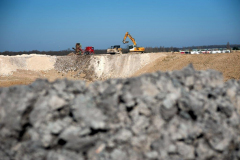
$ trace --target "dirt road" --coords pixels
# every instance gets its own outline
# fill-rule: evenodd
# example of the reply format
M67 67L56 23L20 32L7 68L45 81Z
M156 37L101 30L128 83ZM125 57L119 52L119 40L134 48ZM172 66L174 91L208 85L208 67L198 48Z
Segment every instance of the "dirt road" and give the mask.
M25 59L21 58L8 58L8 62L6 59L0 57L0 87L5 87L15 85L26 85L31 83L38 78L44 78L53 81L59 78L65 78L73 80L84 80L90 83L97 80L104 80L110 78L123 78L141 75L141 74L159 71L166 71L179 70L191 63L192 63L196 70L201 70L212 69L217 70L223 73L224 79L225 81L231 79L240 79L240 53L214 54L188 55L182 55L178 53L151 53L131 55L123 55L122 57L119 55L102 55L83 57L79 57L69 56L58 58L50 56L49 58L41 57L38 62L39 57L29 57ZM44 64L48 61L47 65ZM5 74L11 72L11 74Z

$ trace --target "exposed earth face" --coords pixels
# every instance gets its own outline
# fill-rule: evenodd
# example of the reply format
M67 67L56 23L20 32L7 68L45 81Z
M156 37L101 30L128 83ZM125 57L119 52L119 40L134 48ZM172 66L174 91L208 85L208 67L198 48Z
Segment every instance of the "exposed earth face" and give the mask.
M48 160L57 159L85 160L89 159L104 160L134 159L142 160L165 159L216 159L220 160L231 159L240 159L239 149L240 145L240 81L231 79L239 79L239 61L240 53L235 53L208 55L183 55L175 53L147 53L145 54L110 55L78 56L74 55L61 57L41 55L0 56L0 64L1 86L6 86L20 84L32 84L9 87L0 87L0 158L5 159ZM85 80L88 84L83 81L74 81L66 79ZM200 71L202 69L214 69L222 72L212 70ZM55 78L68 78L62 80ZM42 79L35 81L36 78ZM139 75L145 73L149 74Z
M166 53L155 53L135 54L113 55L104 55L78 56L74 55L68 56L58 56L36 55L34 54L30 55L8 56L0 56L0 87L5 87L15 85L27 85L39 78L43 78L52 81L65 78L72 80L84 80L89 83L96 81L112 78L126 78L140 75L144 73L149 73L157 71L166 71L179 70L192 63L196 70L201 70L212 69L217 70L223 73L224 80L234 79L239 80L240 78L240 52L220 54L183 55L176 53Z

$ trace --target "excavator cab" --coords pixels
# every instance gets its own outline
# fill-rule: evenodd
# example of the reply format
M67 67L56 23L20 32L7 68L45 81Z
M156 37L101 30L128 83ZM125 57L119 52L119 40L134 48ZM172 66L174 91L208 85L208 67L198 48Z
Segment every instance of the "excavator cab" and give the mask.
M112 48L110 49L115 49L113 48L119 49L120 47L120 45L115 45L110 47Z
M134 45L129 45L129 50L134 48Z

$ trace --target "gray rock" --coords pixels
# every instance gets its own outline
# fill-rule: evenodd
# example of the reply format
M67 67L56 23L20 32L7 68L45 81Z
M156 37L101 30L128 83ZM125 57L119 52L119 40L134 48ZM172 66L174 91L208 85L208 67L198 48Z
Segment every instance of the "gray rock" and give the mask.
M111 154L111 159L114 160L126 160L127 159L127 155L126 152L123 151L118 149L115 149Z
M116 135L116 139L120 141L125 142L131 139L132 135L131 131L124 129L123 130L119 130L121 131Z
M107 118L102 114L101 110L100 110L96 107L94 102L90 97L82 95L78 95L80 96L77 96L74 103L72 107L74 109L74 113L73 113L76 120L81 121L83 118L87 124L91 127L95 129L101 128L105 128L105 124L104 120Z
M50 106L52 110L56 110L62 108L66 103L67 102L63 99L55 95L53 96L49 99L49 106Z
M124 93L122 96L122 100L124 101L126 106L129 107L130 107L134 106L135 102L132 95L128 92Z
M212 149L210 148L209 147L204 141L205 140L200 140L200 141L197 146L196 149L196 151L198 159L204 160L205 159L213 158L214 156L216 159L216 154L214 150L210 150Z
M52 151L48 152L47 156L47 160L84 160L84 158L80 155L74 152L65 150L59 150L55 151Z
M59 137L64 140L69 141L74 141L74 139L78 139L80 134L81 134L81 128L77 127L78 126L74 126L70 125L72 126L67 127L61 134Z
M181 142L177 142L177 149L179 154L183 157L187 159L195 159L194 148L193 146L187 145L185 143Z
M146 116L150 116L151 114L151 112L148 108L144 103L140 103L137 107L138 107L139 113L142 114Z
M50 147L51 145L51 141L52 143L53 139L52 135L48 134L43 134L41 137L42 146L46 148Z
M6 159L94 159L98 160L115 159L200 159L240 159L239 150L240 146L239 129L240 121L239 109L240 103L240 82L234 80L224 83L221 73L212 70L204 71L196 71L191 65L182 70L164 73L158 72L128 79L116 79L93 83L86 86L84 81L57 80L51 83L45 80L39 80L28 86L16 86L8 88L0 88L0 157ZM78 56L73 57L68 56L69 61L62 65L60 56L55 67L59 70L67 72L79 67ZM86 60L90 58L80 56ZM86 72L82 69L81 74Z
M144 132L146 127L149 125L149 120L143 116L139 116L135 121L132 127L133 134L134 132L136 135L140 134Z
M148 159L157 159L158 157L158 153L156 151L153 151L145 153L145 157Z

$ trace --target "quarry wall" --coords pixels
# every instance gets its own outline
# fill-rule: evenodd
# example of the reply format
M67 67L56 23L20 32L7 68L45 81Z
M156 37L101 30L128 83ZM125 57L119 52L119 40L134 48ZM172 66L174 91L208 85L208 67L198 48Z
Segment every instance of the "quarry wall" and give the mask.
M29 55L9 56L0 56L0 76L6 76L10 75L18 70L40 71L44 71L55 70L61 72L76 71L80 73L84 73L90 79L100 80L110 78L123 78L128 77L132 75L137 71L160 57L164 57L165 55L161 53L147 53L145 54L135 54L113 55L84 55L76 56L78 55L66 56L59 56L37 55L33 54Z

